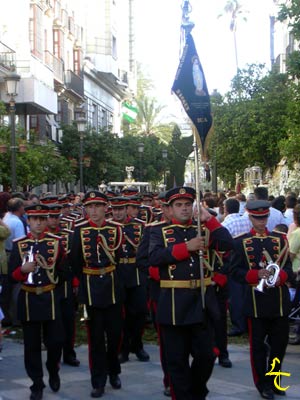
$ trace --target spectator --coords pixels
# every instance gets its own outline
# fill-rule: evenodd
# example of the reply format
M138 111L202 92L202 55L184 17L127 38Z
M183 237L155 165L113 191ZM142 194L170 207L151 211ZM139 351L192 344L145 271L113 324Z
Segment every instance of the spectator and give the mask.
M286 196L286 209L284 213L285 219L286 217L286 222L288 226L294 221L293 212L293 210L297 203L297 200L296 195L290 194Z
M24 223L21 219L25 212L24 207L24 202L21 198L15 197L9 200L7 205L8 211L4 217L3 221L8 227L10 231L10 236L6 239L5 244L5 248L7 256L9 259L12 249L14 240L21 237L26 235L27 233ZM20 288L20 283L16 283L11 285L8 279L7 286L8 284L6 295L8 296L5 301L11 304L11 316L13 325L18 325L17 316L16 304L18 295Z
M244 214L245 210L246 200L246 196L242 193L238 193L236 196L236 198L239 202L239 214L242 215Z
M281 195L277 197L271 202L271 206L276 209L280 211L283 215L286 209L286 203L285 196Z
M282 212L275 208L271 206L269 210L270 214L268 219L267 222L267 226L266 226L269 231L273 230L277 224L283 224L287 225L285 218L282 213ZM268 191L267 187L259 186L254 189L255 199L258 200L268 200Z

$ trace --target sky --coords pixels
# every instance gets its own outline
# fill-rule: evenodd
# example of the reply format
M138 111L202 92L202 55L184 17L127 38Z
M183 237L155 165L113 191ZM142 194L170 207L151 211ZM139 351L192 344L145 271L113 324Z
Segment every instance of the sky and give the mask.
M182 0L135 0L136 14L136 52L137 60L141 61L146 71L154 82L156 88L155 95L161 104L167 105L170 114L176 113L179 101L175 95L171 95L171 89L179 62L180 56L180 38L181 10ZM230 15L223 12L227 0L189 0L192 7L190 18L195 24L192 34L204 72L209 92L212 93L215 88L223 95L230 87L230 83L236 72L236 66L233 34L230 30ZM244 15L247 21L238 20L236 38L237 36L238 62L239 68L244 68L247 64L258 63L263 63L270 68L270 43L269 18L272 2L271 0L242 0L238 1L243 5Z

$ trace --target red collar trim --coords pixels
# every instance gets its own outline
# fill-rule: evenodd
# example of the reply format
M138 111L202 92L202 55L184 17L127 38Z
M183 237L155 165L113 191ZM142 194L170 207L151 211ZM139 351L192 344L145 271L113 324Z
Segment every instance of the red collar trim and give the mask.
M91 220L90 219L88 220L90 225L93 227L97 227L98 229L99 226ZM102 227L106 225L106 220L104 220L100 227Z
M264 237L268 236L269 232L266 227L265 230L263 234L259 233L253 228L251 228L250 232L253 236Z
M40 240L44 238L46 234L45 232L47 231L44 231L44 232L40 234L38 238L36 238L33 236L31 232L29 232L27 236L29 236L27 237L33 240L37 240L36 239Z
M192 225L192 219L191 219L185 223L183 223L173 218L172 219L172 224L179 225L186 225L184 226Z

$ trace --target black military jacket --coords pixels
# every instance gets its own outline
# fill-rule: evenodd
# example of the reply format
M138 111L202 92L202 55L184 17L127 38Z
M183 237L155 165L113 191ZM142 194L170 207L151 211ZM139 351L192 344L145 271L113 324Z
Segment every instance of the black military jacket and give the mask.
M71 266L76 276L80 279L79 292L79 301L84 304L96 307L104 308L121 301L121 288L120 281L117 275L116 266L118 259L117 253L122 243L122 234L121 225L112 221L105 221L101 227L96 226L91 220L86 220L76 226L73 237L70 255Z
M159 224L163 224L166 222L159 222L157 221L144 227L142 238L137 251L137 264L139 269L144 276L147 275L149 280L148 279L149 294L150 300L157 302L159 297L160 290L160 286L159 281L152 278L148 272L151 266L149 262L149 255L150 235L151 227ZM152 267L159 268L154 266Z
M60 295L65 299L73 295L73 284L72 284L74 277L74 273L71 267L69 256L71 245L73 235L74 231L67 229L60 229L58 228L54 234L59 237L64 248L66 255L66 260L64 270L60 275L58 285L56 289L60 291Z
M136 260L136 256L138 247L141 240L143 230L144 226L143 222L137 219L133 218L128 218L122 225L122 232L123 236L122 241L122 245L119 251L118 272L121 281L125 288L130 288L134 287L139 286L146 283L146 275L141 272L138 268Z
M284 284L286 280L293 280L292 268L288 253L288 245L286 237L280 233L266 231L264 235L257 234L253 228L250 232L235 238L235 247L230 264L230 272L234 279L241 283L247 285L246 296L244 302L244 311L246 316L258 318L273 318L288 315L290 308L290 299L288 287ZM280 276L282 283L279 287L264 288L263 293L255 289L259 283L258 274L258 270L267 266L270 261L277 264L281 269Z
M9 273L14 280L23 282L21 288L18 298L18 316L21 321L36 321L53 320L60 317L58 301L59 297L55 289L56 289L60 274L64 272L66 259L64 249L59 237L48 232L44 232L39 239L34 239L30 233L26 236L20 238L14 241L13 248L9 262ZM24 259L30 251L31 250L35 259L41 256L42 264L37 269L36 273L32 274L33 281L32 285L28 283L28 274L21 273L21 267Z
M147 224L152 222L153 218L153 216L152 207L147 205L141 205L139 208L139 210L137 218L141 220L145 223Z
M170 223L166 223L151 226L149 253L149 261L150 265L159 266L160 270L161 287L158 304L157 319L159 324L176 325L187 325L202 322L205 316L203 310L201 295L201 289L197 283L200 279L200 264L198 252L190 254L186 248L185 242L197 236L197 227L191 220L188 224L183 225L174 220ZM205 297L206 309L213 315L218 308L213 288L210 286L211 280L211 272L210 268L211 250L225 251L230 250L233 246L233 241L228 231L213 216L211 219L204 224L207 229L205 230L207 250L203 254L203 262L206 290ZM177 282L186 287L171 287L174 284L176 286ZM162 287L164 284L170 285L170 287Z

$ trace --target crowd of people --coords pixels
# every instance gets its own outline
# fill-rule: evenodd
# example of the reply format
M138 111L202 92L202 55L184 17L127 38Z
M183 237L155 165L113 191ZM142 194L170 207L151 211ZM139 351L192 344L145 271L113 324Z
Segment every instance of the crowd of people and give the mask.
M121 364L125 364L133 354L140 362L147 362L150 358L143 345L143 334L147 316L151 316L159 341L165 395L178 400L200 400L206 398L208 391L207 384L216 361L224 368L232 368L226 337L248 334L250 346L250 358L254 383L262 398L269 399L285 394L267 374L274 359L279 359L275 370L280 371L288 342L289 332L288 316L293 303L299 299L297 278L300 268L300 203L295 193L271 198L266 187L257 187L248 196L232 191L215 194L208 191L200 195L201 201L197 205L195 189L188 187L176 187L164 193L139 193L135 187L128 187L119 192L91 190L85 193L55 195L48 193L41 196L28 193L0 193L0 265L1 271L0 318L3 327L21 325L23 334L25 371L31 380L30 400L42 400L45 385L41 353L43 343L47 349L48 384L54 393L60 390L59 368L62 362L76 367L80 365L74 346L76 335L75 323L78 309L83 313L87 329L89 364L93 399L103 397L108 380L113 389L122 389ZM227 323L229 314L231 322L229 330ZM3 342L0 333L0 351Z

